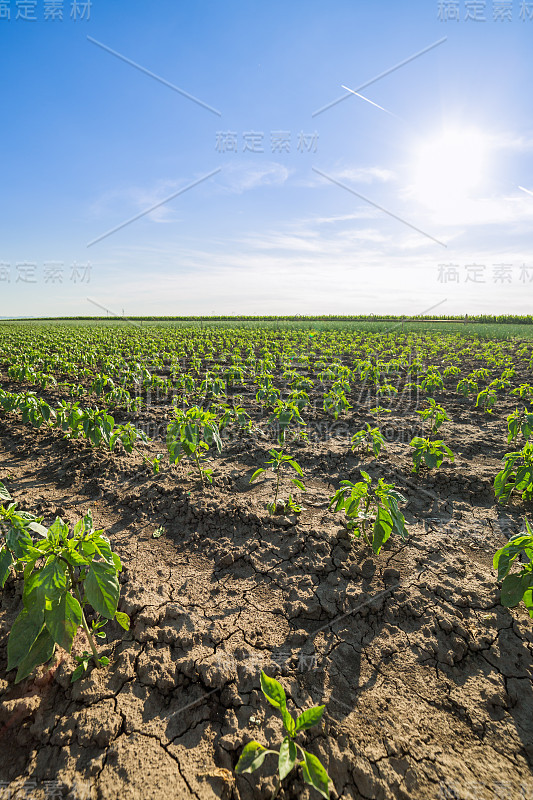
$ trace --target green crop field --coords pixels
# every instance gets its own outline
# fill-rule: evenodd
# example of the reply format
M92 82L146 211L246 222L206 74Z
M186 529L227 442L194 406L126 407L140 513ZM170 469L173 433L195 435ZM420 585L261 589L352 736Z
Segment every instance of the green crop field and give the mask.
M531 670L533 445L533 324L526 320L276 319L113 319L17 320L0 322L0 693L7 697L0 719L6 730L18 720L22 728L8 745L14 763L26 763L24 735L36 735L54 770L66 780L84 746L94 759L144 758L164 770L168 753L179 753L197 797L340 797L363 750L375 765L390 751L399 760L421 730L419 747L435 753L461 745L461 762L474 774L483 767L492 782L518 777L528 793L533 701L527 678ZM430 774L409 757L413 799L435 797L446 776L444 762ZM393 771L366 768L367 797L397 797ZM206 779L216 788L202 795Z

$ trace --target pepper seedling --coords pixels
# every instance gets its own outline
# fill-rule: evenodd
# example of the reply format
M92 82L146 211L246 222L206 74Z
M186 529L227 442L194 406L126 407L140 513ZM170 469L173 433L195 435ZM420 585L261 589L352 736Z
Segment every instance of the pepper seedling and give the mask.
M305 782L315 788L323 798L329 799L329 776L318 758L305 750L294 740L297 733L315 726L321 721L326 706L316 706L305 711L295 720L287 709L285 692L281 684L261 670L261 690L269 703L280 711L287 734L282 741L279 751L266 748L257 741L249 742L244 748L235 768L236 773L252 773L262 765L267 755L272 754L278 756L278 768L277 783L272 800L278 795L283 780L287 777L297 764L301 764ZM301 761L297 758L301 754Z
M274 499L267 507L270 515L274 515L277 513L284 513L287 509L299 514L302 509L295 503L289 494L289 502L282 504L278 503L278 498L282 467L287 466L291 467L299 475L303 478L303 471L300 465L289 455L283 453L283 450L273 450L269 450L270 459L266 461L266 465L272 465L272 469L276 476L276 485ZM292 478L291 481L296 487L305 492L306 488L302 481L297 478ZM264 468L259 468L252 475L249 482L250 484L267 470Z
M35 522L28 524L26 518L14 514L12 505L9 509L0 508L3 525L6 529L5 544L0 550L0 585L4 586L11 566L24 577L23 606L10 631L7 648L8 661L7 670L17 669L15 684L24 679L39 665L51 661L57 645L70 653L75 635L81 625L88 640L92 656L85 654L78 658L78 667L72 675L72 681L82 676L92 657L96 666L109 665L109 658L98 653L94 637L100 638L104 635L101 629L109 619L115 619L125 630L129 630L129 616L118 610L120 588L118 573L123 569L118 555L112 551L109 540L101 530L94 530L92 516L90 511L78 522L71 533L68 525L58 517L49 529ZM91 606L97 615L90 628L86 619L85 608ZM30 530L40 537L39 541L33 541Z

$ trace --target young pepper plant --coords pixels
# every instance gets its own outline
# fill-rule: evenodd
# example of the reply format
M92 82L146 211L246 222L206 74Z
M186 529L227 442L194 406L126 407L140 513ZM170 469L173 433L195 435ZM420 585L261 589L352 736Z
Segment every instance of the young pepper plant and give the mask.
M498 570L498 581L502 582L501 602L504 607L514 607L523 601L531 618L533 618L533 531L526 518L525 522L526 532L515 535L508 541L506 545L496 552L493 559L493 567ZM522 553L525 557L527 563L522 563L520 571L511 573L510 570L513 563Z
M517 439L519 434L521 433L525 440L529 440L533 432L533 412L529 411L525 408L521 409L517 409L507 417L508 439L508 444Z
M78 429L88 439L91 445L98 446L103 443L108 447L114 428L114 418L105 410L87 408L82 410L82 415L76 422L77 426L75 436L77 437Z
M421 416L423 423L429 421L431 425L430 433L435 434L445 421L449 421L449 417L443 407L437 403L432 397L428 397L426 401L428 405L424 409L415 411Z
M366 429L356 432L351 440L351 448L353 452L358 448L364 447L366 455L370 455L373 451L374 456L377 458L385 442L383 435L378 427L372 428L370 424L366 422Z
M307 435L301 428L307 425L302 418L297 404L289 401L278 400L274 406L270 420L270 424L274 425L277 430L277 441L283 448L288 430L294 426L294 436L303 438L306 441Z
M473 378L469 376L461 379L457 384L456 391L462 393L466 398L471 394L478 394L478 382Z
M23 424L30 424L34 427L38 428L45 424L52 424L55 417L55 412L43 398L38 398L34 392L26 392L21 394L6 392L0 389L0 405L5 411L10 412L17 410L21 412Z
M431 440L428 438L418 437L414 437L409 444L414 448L413 459L413 467L412 472L418 473L423 460L429 470L435 467L439 468L447 456L452 463L454 463L454 456L450 448L444 444L442 440Z
M216 415L209 411L194 406L186 410L175 409L175 419L168 424L166 441L170 464L179 463L185 456L194 459L200 478L203 487L205 483L205 477L212 484L212 470L203 467L199 457L202 450L208 450L210 445L214 443L218 452L222 451L222 445Z
M361 470L362 480L356 483L346 480L341 481L341 486L330 500L328 508L334 507L335 512L344 509L347 519L347 527L352 530L356 537L362 537L367 544L372 547L374 553L378 555L383 545L393 532L399 534L402 539L406 539L408 535L403 514L399 511L398 502L406 502L406 498L396 490L392 484L386 484L381 477L376 487L372 488L372 481L369 474Z
M388 414L392 413L392 409L388 408L379 405L374 407L369 410L369 413L376 417L377 426L380 430L381 418L381 414Z
M56 417L55 426L61 429L65 434L65 438L77 438L82 430L82 421L84 418L84 410L80 407L78 402L69 402L62 400L59 407L56 410Z
M289 465L299 476L303 477L303 471L300 465L289 455L283 453L283 450L273 450L269 450L270 459L266 461L266 465L272 465L271 468L276 476L276 485L274 498L273 502L268 504L267 507L270 515L274 515L278 513L284 513L288 510L298 513L302 510L294 501L289 494L289 500L285 503L278 503L278 497L282 468ZM298 489L305 492L306 488L302 481L297 478L290 479ZM249 482L250 484L267 470L264 468L259 468L252 475Z
M144 432L138 429L131 423L127 423L117 426L114 430L110 438L109 447L110 451L113 451L117 442L120 441L125 451L130 454L135 450L143 459L145 463L151 466L154 475L159 473L162 455L160 454L151 459L141 452L136 445L137 441L147 444L151 441Z
M24 575L23 608L13 624L7 646L8 661L7 670L17 669L16 684L27 677L39 664L46 663L53 657L57 645L70 653L75 635L81 625L88 640L93 660L96 666L109 664L109 658L99 655L94 638L102 635L101 629L107 620L114 619L125 629L129 629L129 615L118 611L120 588L118 574L122 569L121 561L111 548L109 540L101 530L94 531L92 516L89 511L76 525L71 533L68 525L58 517L48 530L39 526L40 541L34 542L25 527L15 523L6 537L6 548L12 557L14 569ZM89 662L90 654L83 654L71 680L79 679ZM90 629L84 612L88 605L98 614Z
M261 689L264 696L272 706L280 711L287 735L283 739L279 751L266 748L257 741L249 742L244 748L235 768L237 774L252 773L262 765L267 755L272 754L278 756L278 768L277 783L272 799L278 795L282 782L298 764L301 764L305 782L316 789L323 798L329 799L329 776L318 758L305 750L295 741L295 737L300 731L309 729L321 721L326 706L315 706L303 712L295 720L287 709L285 692L281 684L261 671ZM300 753L301 759L297 758Z
M332 389L325 393L323 399L323 407L325 411L333 416L336 421L342 413L351 409L352 407L347 399L344 391L340 388L332 388Z
M481 407L485 413L492 414L492 409L497 399L497 395L495 390L488 387L479 392L477 396L475 406L476 408Z
M2 537L0 541L0 588L4 587L10 572L10 568L16 561L17 543L20 538L31 541L31 532L40 533L44 530L40 524L44 518L38 518L31 514L17 510L17 504L13 500L6 488L0 481L0 533ZM6 502L10 503L7 507L3 506Z
M512 395L519 395L520 399L527 398L533 398L533 386L528 383L524 383L514 389L509 393Z
M505 454L503 461L505 462L503 469L496 475L494 486L495 494L497 500L505 503L514 491L521 494L523 500L529 500L533 499L533 442L527 442L521 450Z
M219 431L222 439L228 437L227 429L233 423L241 433L253 434L254 430L254 426L250 416L239 402L243 399L239 396L235 396L232 401L232 405L225 403L221 403L211 406L210 411L217 415Z

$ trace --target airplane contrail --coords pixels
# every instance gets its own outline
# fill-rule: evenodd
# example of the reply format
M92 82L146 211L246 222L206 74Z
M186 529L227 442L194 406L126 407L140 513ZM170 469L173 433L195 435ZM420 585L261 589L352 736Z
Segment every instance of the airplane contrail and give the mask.
M391 115L400 119L397 115L391 112L357 92L344 85L341 85L343 89L353 94L362 99L381 110Z

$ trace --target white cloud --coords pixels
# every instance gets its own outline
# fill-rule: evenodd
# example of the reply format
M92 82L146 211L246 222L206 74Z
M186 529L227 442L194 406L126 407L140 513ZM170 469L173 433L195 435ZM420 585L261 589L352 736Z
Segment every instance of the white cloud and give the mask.
M281 186L286 182L290 174L290 170L282 164L275 162L263 162L251 165L246 162L239 162L226 165L219 176L219 182L233 193L239 194L259 187L272 186Z
M373 166L366 167L362 166L342 166L344 167L320 168L320 171L337 181L342 182L372 184L379 184L388 183L397 180L397 176L395 172L385 167ZM314 188L327 186L329 182L323 177L317 173L313 173L305 178L300 178L294 181L294 185L305 187Z
M491 197L465 198L448 204L445 199L438 205L431 209L425 209L425 217L430 225L441 227L458 227L462 229L473 227L511 226L523 224L523 233L530 232L533 221L533 198L529 197L524 193L518 191L514 194Z
M116 221L120 222L132 215L145 212L154 207L159 206L145 216L153 221L159 223L175 222L178 218L176 212L172 205L172 199L163 205L159 205L193 181L160 180L150 187L144 187L134 186L111 189L104 193L90 205L89 211L94 217L107 219L110 224Z
M349 181L368 184L376 182L386 183L395 180L396 176L394 172L388 169L380 167L361 167L357 168L348 168L331 172L331 176L337 180Z

